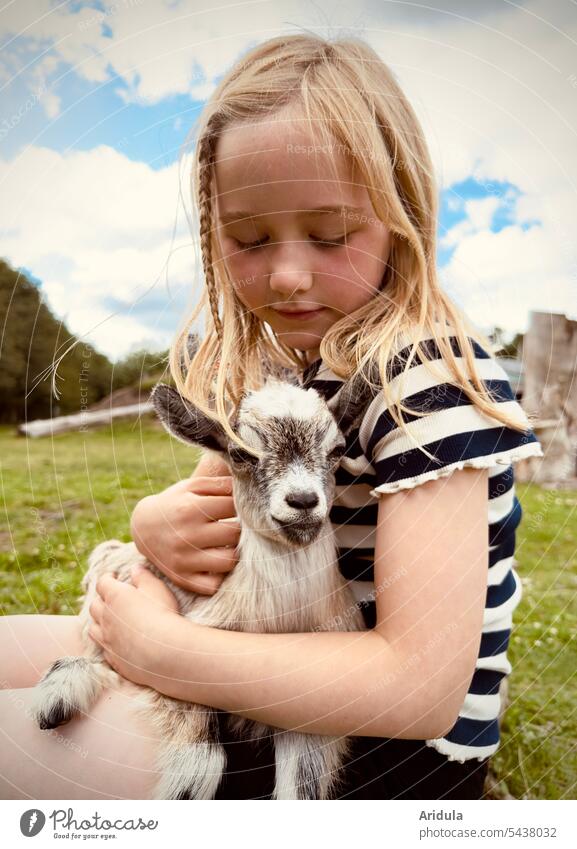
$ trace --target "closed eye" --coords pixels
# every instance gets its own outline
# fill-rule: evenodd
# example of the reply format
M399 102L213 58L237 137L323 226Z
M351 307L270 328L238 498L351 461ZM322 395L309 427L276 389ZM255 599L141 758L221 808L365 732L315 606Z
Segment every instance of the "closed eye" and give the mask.
M228 452L230 460L238 464L247 464L256 465L258 461L258 457L256 457L250 453L238 447L231 447Z
M343 246L346 244L347 234L340 237L330 238L317 238L311 235L308 236L314 244L323 248L333 248ZM267 239L263 239L252 243L245 243L235 238L234 241L241 250L246 251L251 251L266 245L268 241L268 236Z
M316 244L322 247L331 248L342 246L346 244L347 234L343 235L343 236L331 239L316 239L311 236L311 240Z

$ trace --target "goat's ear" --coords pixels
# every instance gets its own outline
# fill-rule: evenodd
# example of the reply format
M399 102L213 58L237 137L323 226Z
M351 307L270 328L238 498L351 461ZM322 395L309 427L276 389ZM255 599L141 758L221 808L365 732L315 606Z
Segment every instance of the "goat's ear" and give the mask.
M165 384L158 383L151 392L150 399L156 412L167 431L183 442L190 443L222 453L226 452L229 439L219 423L208 417L189 402L184 400L177 390Z
M368 382L362 374L357 374L344 383L340 390L326 403L333 414L340 429L344 435L348 434L376 395L377 389ZM369 371L371 381L378 381L378 372L373 367Z

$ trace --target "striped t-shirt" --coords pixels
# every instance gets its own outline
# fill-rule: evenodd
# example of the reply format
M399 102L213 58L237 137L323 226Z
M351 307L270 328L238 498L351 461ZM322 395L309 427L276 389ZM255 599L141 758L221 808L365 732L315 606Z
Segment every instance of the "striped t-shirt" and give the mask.
M519 432L481 414L454 382L433 337L425 336L426 357L447 375L447 383L435 376L415 356L404 378L401 400L408 408L428 412L425 416L401 414L411 434L438 462L432 462L398 427L385 406L384 392L378 393L347 438L347 447L336 474L336 496L330 515L339 549L339 570L348 581L369 628L375 626L376 610L373 565L379 493L394 493L449 474L464 467L488 468L488 563L486 603L479 654L472 680L455 725L445 737L425 741L451 760L483 759L495 753L499 743L500 682L512 671L507 655L513 612L522 597L522 586L514 567L515 535L523 513L515 492L512 462L531 456L543 456L542 449L512 391L507 375L497 360L472 339L478 372L494 400L527 424L527 431ZM302 375L303 386L321 389L325 398L332 398L344 383L319 359L307 366ZM395 399L411 346L407 336L388 361L387 376ZM448 337L456 357L462 356L457 337Z

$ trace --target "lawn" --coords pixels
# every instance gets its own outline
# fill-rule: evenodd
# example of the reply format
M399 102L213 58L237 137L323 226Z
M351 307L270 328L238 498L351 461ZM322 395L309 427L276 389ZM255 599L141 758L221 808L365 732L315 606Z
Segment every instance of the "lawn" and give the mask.
M12 428L0 427L0 483L2 494L2 518L0 524L0 613L77 613L86 556L97 543L112 538L128 541L130 513L139 499L192 474L200 453L171 438L157 423L145 417L137 422L118 422L107 428L35 440L15 436ZM503 724L501 746L491 762L499 783L494 794L535 799L575 799L577 764L576 674L577 670L577 532L576 521L577 491L554 491L517 483L517 492L525 515L517 536L516 568L523 581L523 598L516 611L509 655L514 671L510 679L510 704Z

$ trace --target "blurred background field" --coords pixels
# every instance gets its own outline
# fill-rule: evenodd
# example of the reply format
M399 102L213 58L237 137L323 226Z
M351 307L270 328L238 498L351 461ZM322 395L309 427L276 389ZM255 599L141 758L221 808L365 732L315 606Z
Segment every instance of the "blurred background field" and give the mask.
M200 452L174 440L149 416L135 421L121 421L107 427L34 440L16 436L13 426L0 426L0 477L2 493L2 518L0 524L0 612L4 614L76 614L79 608L80 582L90 550L104 539L130 540L130 515L138 500L192 474ZM494 781L491 788L492 798L574 799L577 779L577 709L573 697L577 667L577 563L576 490L547 490L533 484L515 484L523 509L523 520L517 536L516 568L523 581L523 598L516 611L509 655L513 668L509 691L510 702L502 728L502 744L492 761Z

